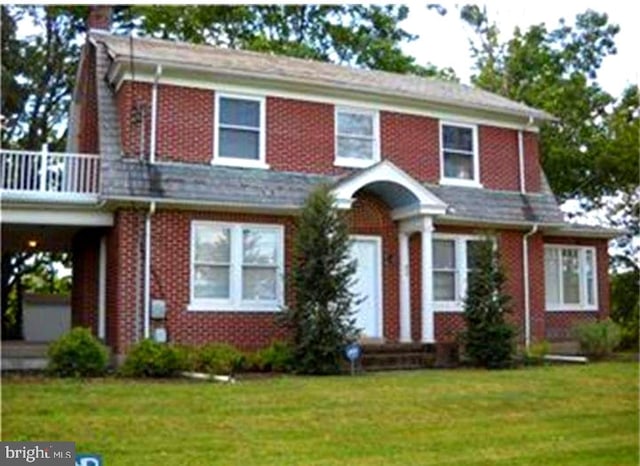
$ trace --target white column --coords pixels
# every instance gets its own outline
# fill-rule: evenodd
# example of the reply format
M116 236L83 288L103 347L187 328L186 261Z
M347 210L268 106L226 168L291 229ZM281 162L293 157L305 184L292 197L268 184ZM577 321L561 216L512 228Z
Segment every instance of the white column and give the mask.
M400 291L400 342L411 342L411 320L410 311L411 307L410 300L410 273L409 250L409 233L400 232L398 237L399 243Z
M422 341L425 343L435 343L433 298L432 293L433 288L432 283L432 238L433 226L431 217L425 216L421 227L421 237L422 261L421 265L422 281Z
M98 337L103 340L105 339L106 335L106 265L107 267L106 260L107 255L106 252L106 237L104 236L100 239L99 256L99 272L98 309Z

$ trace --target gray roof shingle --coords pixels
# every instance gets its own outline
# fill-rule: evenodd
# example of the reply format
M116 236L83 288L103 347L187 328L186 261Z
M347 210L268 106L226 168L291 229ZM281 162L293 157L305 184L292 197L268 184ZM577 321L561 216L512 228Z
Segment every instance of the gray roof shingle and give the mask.
M276 55L164 40L141 38L135 38L130 42L129 37L118 36L93 32L90 37L95 41L105 44L112 58L129 62L132 49L134 58L140 61L178 66L193 66L208 71L227 75L251 77L291 83L295 82L321 87L410 99L416 101L488 111L519 117L544 120L554 118L548 113L471 86L437 79L372 70L367 70L317 61Z
M448 205L447 217L457 220L470 221L477 223L529 224L536 223L557 225L564 223L564 217L558 206L554 196L548 193L535 193L522 194L518 192L483 189L465 187L424 184L428 189Z

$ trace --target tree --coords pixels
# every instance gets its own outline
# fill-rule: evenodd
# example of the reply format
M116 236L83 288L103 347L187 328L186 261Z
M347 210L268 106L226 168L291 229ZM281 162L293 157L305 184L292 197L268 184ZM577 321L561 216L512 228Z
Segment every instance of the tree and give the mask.
M640 272L638 268L629 271L612 275L611 284L611 319L622 327L622 347L628 349L637 349L639 342L640 310Z
M500 38L498 27L488 19L486 11L475 5L466 5L461 10L461 17L473 30L475 37L471 42L471 51L475 61L476 74L471 78L475 85L510 98L547 111L559 119L542 125L540 133L541 145L541 162L554 192L561 201L578 198L585 211L604 208L620 220L613 226L623 225L632 228L638 223L637 208L627 209L628 201L637 198L636 187L640 176L638 162L638 143L639 125L637 85L629 87L617 101L597 84L597 73L605 57L616 53L614 38L621 28L609 23L607 15L588 10L576 16L575 24L570 26L562 19L556 29L549 30L544 24L534 25L525 32L516 27L511 38L503 42ZM628 245L631 238L628 234L619 241ZM627 247L625 255L627 259L633 258L633 253ZM631 215L617 215L626 208Z
M514 335L514 328L506 322L506 317L511 311L509 307L510 297L504 291L506 277L501 265L499 255L491 238L481 241L468 243L471 249L471 258L472 270L469 276L467 294L464 303L464 318L467 326L462 336L466 355L472 364L489 368L502 368L509 366L514 349L513 341Z
M341 213L334 206L334 200L327 186L321 186L312 192L306 202L296 228L294 247L294 261L291 279L294 295L294 303L285 313L285 319L293 334L294 367L297 372L315 374L338 373L345 345L355 339L357 333L353 316L355 297L349 289L356 265L349 255L350 244L348 227Z
M452 69L440 70L430 64L423 66L416 63L413 57L405 54L401 48L402 43L414 40L418 37L409 33L399 25L409 15L409 7L402 5L307 5L191 5L164 7L136 5L131 7L123 16L119 29L122 33L138 29L142 34L165 39L170 39L228 47L352 65L357 67L456 79ZM437 5L430 5L430 9L442 14Z

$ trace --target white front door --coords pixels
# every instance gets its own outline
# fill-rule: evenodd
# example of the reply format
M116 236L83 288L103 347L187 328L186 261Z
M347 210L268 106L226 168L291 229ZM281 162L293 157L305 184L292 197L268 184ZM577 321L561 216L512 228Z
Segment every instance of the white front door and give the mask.
M382 299L381 292L382 288L381 277L381 238L376 236L352 236L351 258L357 260L355 277L351 289L356 295L356 301L361 301L355 308L356 327L361 330L361 336L367 338L382 338L382 314L381 309Z

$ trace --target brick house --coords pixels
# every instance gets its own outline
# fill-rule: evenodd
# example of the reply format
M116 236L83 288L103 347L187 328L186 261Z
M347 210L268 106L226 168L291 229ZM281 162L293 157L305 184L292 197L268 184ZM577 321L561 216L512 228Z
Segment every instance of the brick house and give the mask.
M541 111L465 85L283 57L158 40L121 38L103 30L109 23L93 9L93 22L81 58L71 111L67 155L30 153L47 161L57 160L62 182L52 185L50 169L40 180L10 185L3 170L3 235L11 235L13 246L32 237L51 247L56 241L73 252L74 276L71 311L73 324L89 326L120 356L140 338L155 337L188 345L222 340L244 349L257 349L283 336L273 318L292 296L288 279L296 217L308 193L319 183L330 183L339 208L347 212L358 266L356 290L368 298L356 309L357 322L368 341L433 343L450 341L464 325L461 313L472 243L488 232L494 236L508 274L508 287L521 343L567 340L573 323L604 318L609 312L607 241L613 232L566 224L540 167L538 128L552 117ZM25 160L27 153L3 151L3 160Z

